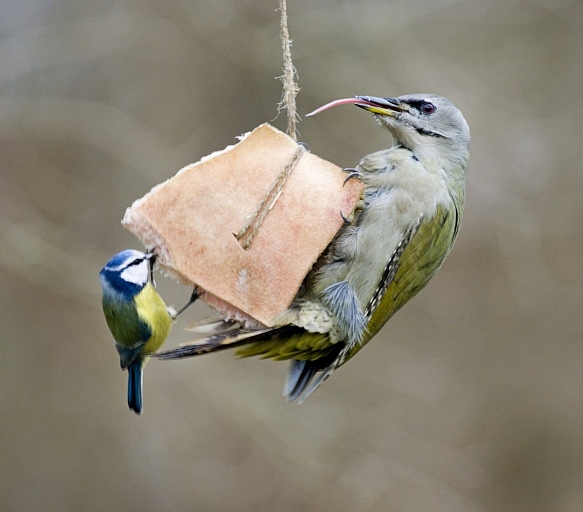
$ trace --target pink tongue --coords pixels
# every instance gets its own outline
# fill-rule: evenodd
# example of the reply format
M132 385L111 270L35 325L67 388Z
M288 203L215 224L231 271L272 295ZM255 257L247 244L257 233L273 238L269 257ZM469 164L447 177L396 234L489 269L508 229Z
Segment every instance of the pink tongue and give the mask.
M375 104L359 98L354 97L352 98L338 99L322 106L310 113L305 116L311 116L319 113L330 108L340 105L347 104L354 104L369 105L374 106Z

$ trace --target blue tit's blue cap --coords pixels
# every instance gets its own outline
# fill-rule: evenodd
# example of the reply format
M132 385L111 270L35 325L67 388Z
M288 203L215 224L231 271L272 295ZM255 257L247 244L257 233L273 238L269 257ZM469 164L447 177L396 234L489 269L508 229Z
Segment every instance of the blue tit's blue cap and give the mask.
M136 250L132 249L128 249L118 253L111 258L105 266L106 269L111 271L120 270L126 266L127 266L128 262L137 259L151 258L152 254L146 254Z

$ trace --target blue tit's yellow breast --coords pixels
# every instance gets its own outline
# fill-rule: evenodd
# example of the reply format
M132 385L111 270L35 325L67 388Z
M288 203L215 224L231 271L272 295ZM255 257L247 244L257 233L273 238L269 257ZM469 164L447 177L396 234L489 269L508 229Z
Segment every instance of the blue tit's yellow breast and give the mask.
M157 351L164 342L169 334L172 324L172 319L169 314L164 302L151 283L147 283L140 293L135 296L135 302L138 315L140 319L147 323L152 332L151 336L144 347L142 353L147 354Z

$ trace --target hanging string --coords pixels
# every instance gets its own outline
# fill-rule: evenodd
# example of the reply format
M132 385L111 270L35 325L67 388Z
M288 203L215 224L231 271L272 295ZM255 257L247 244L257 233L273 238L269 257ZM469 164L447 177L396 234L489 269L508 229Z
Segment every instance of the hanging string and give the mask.
M286 166L276 177L263 198L252 213L248 216L245 224L238 232L234 234L244 250L248 250L267 215L275 205L283 190L284 186L302 155L307 150L305 145L298 144L296 151ZM287 11L286 0L280 0L281 26L281 35L284 64L283 68L284 74L278 78L283 82L283 89L282 98L278 105L278 113L286 110L288 119L287 134L297 143L297 122L299 118L296 108L295 98L300 89L295 81L297 73L293 65L291 54L291 43L287 23Z
M278 77L283 83L283 89L281 101L278 104L278 114L284 110L287 112L287 134L295 141L297 141L297 123L299 119L296 108L296 97L300 89L295 80L297 76L297 72L292 61L291 50L292 42L289 36L287 10L286 0L280 0L281 30L281 37L283 53L283 75Z

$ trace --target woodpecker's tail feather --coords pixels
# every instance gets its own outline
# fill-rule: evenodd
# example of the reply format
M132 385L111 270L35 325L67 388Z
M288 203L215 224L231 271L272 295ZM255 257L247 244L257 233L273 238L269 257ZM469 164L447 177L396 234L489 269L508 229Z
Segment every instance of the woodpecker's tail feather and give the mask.
M298 404L301 404L319 388L328 378L337 367L336 363L334 362L325 367L326 368L321 368L320 374L312 381L311 377L299 391L296 394L295 398L287 400L289 401L294 400L299 397ZM313 372L316 373L317 370Z
M338 360L339 354L343 352L343 345L338 344L338 346L326 356L315 360L304 360L292 359L287 378L284 387L283 394L289 402L299 399L297 403L301 404L322 385L338 366Z
M272 337L277 334L278 328L252 329L237 328L199 340L184 344L176 348L153 354L151 355L156 358L166 360L191 357L232 348L239 346L258 342Z
M288 325L276 328L254 329L246 329L239 326L230 326L226 331L182 345L176 348L153 354L151 356L164 360L169 360L192 357L223 350L247 346L238 350L238 356L247 357L254 355L278 360L291 359L291 364L284 388L283 394L289 402L299 399L298 404L306 400L331 374L339 365L339 358L346 346L341 343L319 347L321 343L327 340L327 334L309 333L295 326ZM301 350L299 346L303 341L308 345Z
M214 316L201 319L190 323L185 329L187 331L205 335L208 336L225 332L241 327L240 323L236 321L226 320L221 316Z
M283 395L287 400L289 402L296 400L302 393L317 371L318 367L314 361L291 359L290 367L283 391Z

